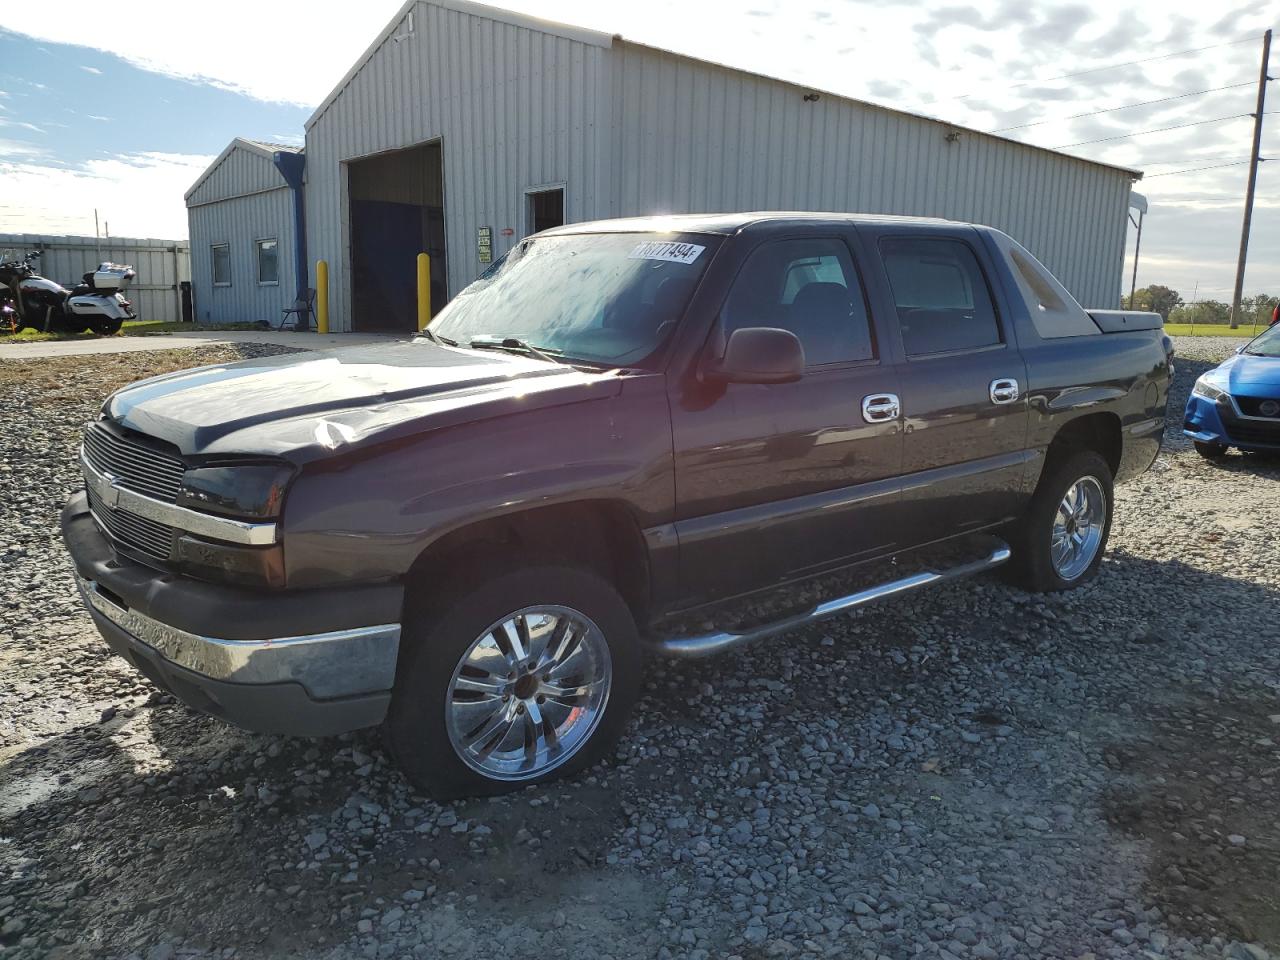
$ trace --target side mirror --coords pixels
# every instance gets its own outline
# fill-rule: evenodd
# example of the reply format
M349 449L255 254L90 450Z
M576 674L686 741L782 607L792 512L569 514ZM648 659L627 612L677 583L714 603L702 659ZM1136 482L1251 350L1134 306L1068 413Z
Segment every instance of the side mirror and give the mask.
M709 366L704 375L706 379L716 382L733 383L768 384L794 382L802 377L806 363L803 347L798 338L790 331L767 327L751 327L734 330L728 340L723 358Z

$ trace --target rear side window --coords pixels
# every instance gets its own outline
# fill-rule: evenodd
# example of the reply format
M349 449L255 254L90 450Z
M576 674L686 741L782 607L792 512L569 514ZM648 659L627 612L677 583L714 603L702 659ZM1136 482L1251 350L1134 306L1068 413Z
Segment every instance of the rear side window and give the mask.
M951 239L886 238L880 242L881 255L890 280L906 354L912 356L989 347L1003 342L987 283L975 256L967 244Z
M863 291L845 243L833 238L808 238L771 241L761 245L748 257L729 292L721 315L725 337L737 329L749 327L772 327L790 330L802 342L808 367L873 359L875 352Z

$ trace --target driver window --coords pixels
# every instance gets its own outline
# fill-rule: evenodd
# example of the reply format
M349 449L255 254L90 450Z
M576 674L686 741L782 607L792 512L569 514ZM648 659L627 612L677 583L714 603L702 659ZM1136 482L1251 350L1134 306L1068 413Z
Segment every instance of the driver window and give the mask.
M804 349L808 368L873 359L875 352L864 296L845 243L831 238L774 240L761 245L748 257L729 292L721 316L725 336L744 327L776 327L796 334Z

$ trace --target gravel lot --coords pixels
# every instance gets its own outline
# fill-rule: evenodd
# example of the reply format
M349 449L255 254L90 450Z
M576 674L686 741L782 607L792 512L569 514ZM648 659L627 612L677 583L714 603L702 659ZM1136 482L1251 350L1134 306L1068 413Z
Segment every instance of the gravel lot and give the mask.
M0 954L8 956L275 957L957 957L1170 957L1263 960L1280 949L1280 473L1276 462L1234 454L1221 466L1201 462L1175 429L1192 380L1235 345L1232 340L1182 339L1167 448L1151 474L1121 489L1109 559L1095 584L1067 596L1028 597L988 577L883 604L714 661L654 665L628 736L612 761L572 783L444 807L413 795L370 733L320 742L250 735L187 711L108 654L79 605L55 527L61 500L78 482L72 460L79 428L112 386L166 369L267 351L255 346L0 364L4 602L0 673Z

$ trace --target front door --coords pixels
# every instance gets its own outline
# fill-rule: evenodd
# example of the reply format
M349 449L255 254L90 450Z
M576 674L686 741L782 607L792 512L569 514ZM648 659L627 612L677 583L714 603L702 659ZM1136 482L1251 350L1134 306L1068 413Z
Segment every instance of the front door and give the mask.
M1013 339L1012 320L1000 311L984 265L982 248L975 230L962 226L913 224L910 235L887 226L867 225L859 228L868 246L878 252L875 289L878 312L897 320L895 332L904 359L899 372L903 421L903 509L912 522L908 536L918 544L989 526L1020 514L1026 501L1028 412L1025 365Z
M676 464L676 493L682 579L688 603L716 599L888 550L895 539L894 518L902 440L897 419L864 420L863 398L898 393L896 369L878 346L884 339L873 327L847 236L768 239L747 256L721 308L712 344L721 344L733 330L745 327L779 327L795 333L804 347L807 367L802 379L788 384L677 384L671 400Z

